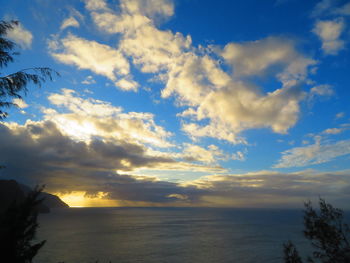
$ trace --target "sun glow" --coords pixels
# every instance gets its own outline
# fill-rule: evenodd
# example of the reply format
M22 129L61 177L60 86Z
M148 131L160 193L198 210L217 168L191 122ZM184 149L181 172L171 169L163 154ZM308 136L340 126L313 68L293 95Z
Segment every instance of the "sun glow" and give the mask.
M86 141L90 140L91 136L97 134L98 134L93 124L87 121L81 122L67 118L62 117L58 117L57 120L57 124L59 124L60 128L68 135L79 140L83 140Z
M119 205L118 201L105 198L107 194L103 192L99 192L96 196L90 196L85 193L87 192L81 191L75 191L68 194L56 193L57 197L58 196L66 203L71 207L114 207L119 206Z

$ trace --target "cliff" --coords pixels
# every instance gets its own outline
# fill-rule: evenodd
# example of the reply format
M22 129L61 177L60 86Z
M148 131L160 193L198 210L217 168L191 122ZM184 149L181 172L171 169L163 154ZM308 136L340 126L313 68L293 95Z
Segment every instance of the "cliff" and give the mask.
M31 188L25 185L20 184L14 180L0 180L0 212L5 210L14 202L21 202L25 197L31 190ZM44 199L42 203L38 207L38 211L41 213L46 213L50 212L50 208L65 208L70 207L65 203L58 197L54 195L48 193L42 192L40 197Z

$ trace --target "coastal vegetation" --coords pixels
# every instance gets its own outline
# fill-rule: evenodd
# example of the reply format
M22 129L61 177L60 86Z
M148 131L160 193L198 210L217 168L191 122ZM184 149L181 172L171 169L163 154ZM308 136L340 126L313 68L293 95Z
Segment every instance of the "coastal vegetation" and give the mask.
M42 248L46 241L45 240L37 242L35 239L38 226L37 218L38 216L38 209L43 200L43 199L39 197L42 191L43 187L37 187L28 194L22 201L13 200L11 205L6 210L6 211L0 214L0 237L1 259L2 262L22 263L31 263L33 259L40 249Z
M4 70L10 63L14 62L15 58L19 53L15 51L16 45L14 42L6 38L6 34L20 23L17 21L0 21L0 94L0 121L8 116L8 114L4 109L12 106L16 106L12 99L22 99L23 95L28 91L27 86L31 83L40 87L47 80L53 80L54 75L58 76L59 74L55 71L47 67L35 67L22 69L16 72L12 72L7 74L2 74Z
M312 263L346 263L350 262L350 229L348 224L344 223L342 210L334 207L321 198L319 200L319 209L314 209L310 201L305 203L304 218L304 229L303 234L311 243L314 250L311 255L307 257L307 262ZM302 257L300 256L296 247L291 241L284 244L284 263L303 263Z

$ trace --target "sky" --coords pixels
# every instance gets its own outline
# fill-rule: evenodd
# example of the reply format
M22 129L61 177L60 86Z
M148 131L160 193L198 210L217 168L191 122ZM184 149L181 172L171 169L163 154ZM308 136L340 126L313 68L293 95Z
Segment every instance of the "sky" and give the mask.
M14 62L0 73L3 75L30 67L50 67L61 74L39 88L31 84L23 100L13 100L19 106L9 110L9 117L0 124L0 160L7 168L0 170L0 178L12 178L29 185L45 184L47 191L58 195L71 206L195 206L228 207L301 207L303 202L321 197L343 208L350 208L350 110L349 106L350 30L350 2L341 0L264 0L219 0L59 0L0 0L1 6L0 16L2 20L17 20L21 23L7 34L7 38L15 42L20 53Z

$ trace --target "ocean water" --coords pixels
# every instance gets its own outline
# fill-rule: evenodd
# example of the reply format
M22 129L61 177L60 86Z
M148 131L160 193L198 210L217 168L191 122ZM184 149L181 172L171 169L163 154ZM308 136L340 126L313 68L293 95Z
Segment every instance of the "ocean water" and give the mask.
M304 254L308 248L307 243L302 236L302 212L298 210L233 209L211 208L72 208L61 210L55 210L49 214L40 215L39 219L40 227L38 233L38 240L44 239L48 240L35 259L36 263L91 263L97 260L101 263L134 263L138 262L151 263L216 263L233 263L272 263L283 262L283 242L293 240Z

